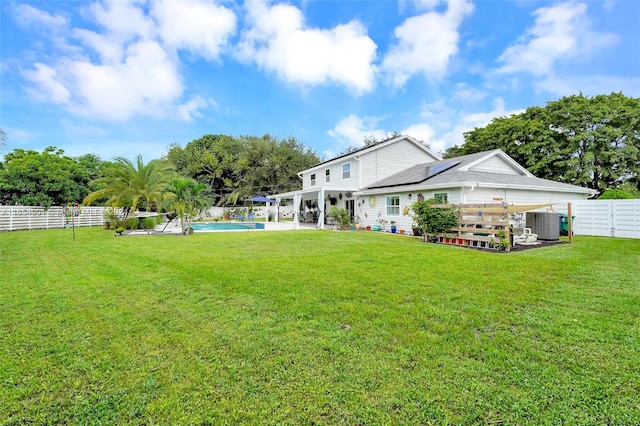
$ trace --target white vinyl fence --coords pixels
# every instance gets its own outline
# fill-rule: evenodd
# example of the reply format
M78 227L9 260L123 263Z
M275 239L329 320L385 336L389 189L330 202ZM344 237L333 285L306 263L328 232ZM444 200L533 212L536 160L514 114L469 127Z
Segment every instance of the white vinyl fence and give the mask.
M71 218L67 218L64 214L62 207L57 206L53 206L48 209L42 207L24 206L0 206L0 231L8 231L38 229L63 228L67 226L71 226ZM83 207L78 217L73 218L73 225L77 227L90 226L103 226L105 221L104 215L106 211L112 209L104 207Z
M575 217L573 225L574 235L606 236L611 237L634 238L640 238L640 199L630 199L626 200L596 200L572 201L572 215Z

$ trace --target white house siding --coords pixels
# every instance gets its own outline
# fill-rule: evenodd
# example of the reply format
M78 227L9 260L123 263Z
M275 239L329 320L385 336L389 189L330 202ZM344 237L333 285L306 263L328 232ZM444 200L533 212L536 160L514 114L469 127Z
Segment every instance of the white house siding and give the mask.
M502 158L496 155L474 166L469 169L471 171L482 172L486 172L517 175L522 173L517 170L510 164Z
M539 191L519 189L507 189L475 187L473 190L469 187L465 187L464 192L463 203L494 203L504 201L508 203L521 204L563 203L573 201L584 200L586 195L561 192L547 191Z
M390 221L396 221L397 230L403 229L410 233L411 232L413 223L411 205L418 200L418 194L422 194L425 200L431 198L437 193L447 193L449 202L455 204L461 203L460 188L449 188L451 189L428 191L392 192L375 195L376 199L376 207L370 207L370 196L360 196L356 202L356 215L359 217L361 226L370 226L379 225L378 220L382 218L388 221L386 225L386 230L390 229ZM386 202L386 196L400 196L400 210L399 215L395 216L387 215ZM406 208L410 211L405 215Z
M408 140L402 140L395 143L361 155L362 167L362 174L361 187L366 187L376 182L415 165L430 162L437 161L431 155Z
M303 190L323 187L340 188L338 187L351 188L357 188L359 180L358 175L359 168L358 161L350 157L342 161L335 163L328 163L310 171L305 172L303 176ZM351 163L351 169L350 178L343 180L342 167L344 163ZM326 182L326 170L330 169L330 182ZM315 185L311 185L311 175L316 174L316 180Z

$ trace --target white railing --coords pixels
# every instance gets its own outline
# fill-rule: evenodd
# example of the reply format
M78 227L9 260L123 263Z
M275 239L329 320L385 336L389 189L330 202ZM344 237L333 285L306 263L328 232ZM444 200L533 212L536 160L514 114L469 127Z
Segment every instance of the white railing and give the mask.
M64 213L63 208L59 206L53 206L48 209L42 207L28 206L0 206L0 231L8 231L38 229L63 228L72 225L71 218L67 218ZM92 226L102 226L105 222L105 212L110 211L110 207L82 207L80 214L73 219L73 225L77 227ZM120 213L120 209L116 209L116 214Z

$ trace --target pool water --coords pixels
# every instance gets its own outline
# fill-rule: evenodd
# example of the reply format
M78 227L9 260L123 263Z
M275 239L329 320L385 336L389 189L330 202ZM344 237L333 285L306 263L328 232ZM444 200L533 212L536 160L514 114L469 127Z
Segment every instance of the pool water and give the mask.
M199 222L197 223L192 223L192 227L195 232L227 231L252 230L265 230L265 224L257 222Z

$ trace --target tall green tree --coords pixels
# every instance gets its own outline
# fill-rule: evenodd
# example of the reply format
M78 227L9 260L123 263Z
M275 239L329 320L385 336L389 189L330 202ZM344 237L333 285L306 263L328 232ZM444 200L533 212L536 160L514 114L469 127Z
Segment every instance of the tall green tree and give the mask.
M249 136L242 137L244 149L239 161L240 171L242 177L239 187L229 197L232 202L256 195L266 195L290 191L302 187L297 173L319 162L318 156L310 149L306 147L299 141L292 137L280 140L268 134L261 137Z
M219 205L226 203L229 196L240 186L241 178L239 160L244 147L242 141L226 135L213 135L209 134L190 142L184 149L177 145L171 146L165 158L175 166L177 172L182 175L193 178L197 181L208 185L208 193L214 194Z
M223 135L207 135L191 142L184 148L177 145L172 146L166 156L180 174L190 177L209 186L205 193L214 194L218 205L233 204L253 195L260 194L270 194L298 189L302 185L296 173L319 162L319 157L310 149L293 137L280 140L268 134L261 137L243 136L239 138Z
M174 170L173 166L167 161L156 159L145 164L141 156L137 156L135 164L125 157L115 157L113 164L104 170L101 176L94 183L102 187L91 193L84 199L83 204L87 205L101 199L106 199L106 204L115 207L129 207L131 211L135 211L140 203L144 204L148 209L152 204L162 202L167 192L168 183L173 176Z
M15 205L31 205L47 207L82 200L90 191L90 182L98 176L98 171L101 166L101 160L93 155L91 168L85 162L64 155L64 151L55 147L49 147L40 152L32 150L16 149L6 154L0 168L0 204Z
M531 107L521 114L497 118L484 128L477 128L465 134L465 143L460 147L452 147L446 152L446 156L467 154L500 148L538 177L561 181L602 191L609 188L616 188L625 183L629 183L640 190L640 99L627 97L620 93L592 97L586 97L581 94L567 97L549 103L544 107Z

